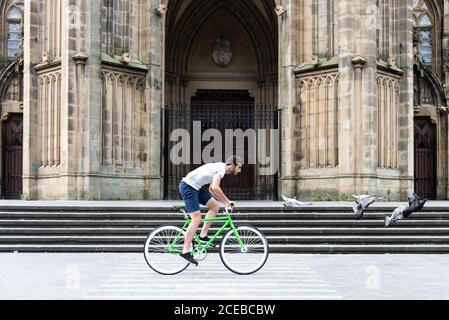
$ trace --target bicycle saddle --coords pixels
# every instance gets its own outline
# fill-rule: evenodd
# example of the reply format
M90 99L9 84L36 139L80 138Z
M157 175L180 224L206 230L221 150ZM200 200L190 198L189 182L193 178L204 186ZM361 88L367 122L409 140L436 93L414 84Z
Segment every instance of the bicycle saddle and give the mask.
M186 208L185 204L176 204L173 206L175 209L182 210L180 209L184 210L186 209Z

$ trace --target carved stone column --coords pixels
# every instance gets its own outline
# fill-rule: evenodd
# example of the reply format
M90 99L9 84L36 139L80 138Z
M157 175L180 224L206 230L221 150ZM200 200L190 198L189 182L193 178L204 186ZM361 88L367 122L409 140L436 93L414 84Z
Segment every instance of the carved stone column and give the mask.
M278 195L282 194L288 196L295 196L297 192L296 187L296 175L294 161L295 150L293 133L295 124L293 113L293 109L296 103L295 80L293 70L296 64L296 55L292 48L296 48L295 44L296 30L293 25L294 18L294 2L290 0L284 0L279 8L280 2L275 10L278 15L279 59L279 64L278 75L279 79L278 92L279 106L281 110L280 118L281 116L280 149L280 163L279 186Z
M363 162L362 160L364 155L362 154L363 148L362 133L363 135L363 115L364 111L363 100L363 69L367 63L366 59L360 56L356 56L351 61L354 67L354 110L352 122L354 126L353 138L354 154L353 163L355 176L363 174ZM355 193L359 194L363 193L363 188L360 179L355 179Z

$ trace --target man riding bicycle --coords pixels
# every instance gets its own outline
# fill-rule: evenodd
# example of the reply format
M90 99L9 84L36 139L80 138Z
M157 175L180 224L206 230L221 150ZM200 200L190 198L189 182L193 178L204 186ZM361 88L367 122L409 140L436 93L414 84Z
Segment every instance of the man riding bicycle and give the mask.
M218 214L220 207L219 201L223 203L226 207L232 207L236 204L229 200L221 189L220 184L222 178L227 174L238 175L241 171L243 162L239 157L234 155L228 158L226 162L212 163L206 164L190 172L187 176L182 179L179 185L180 194L185 202L186 210L192 221L186 232L183 251L179 256L183 259L194 265L198 265L198 263L193 257L189 250L195 234L201 222L200 204L205 205L209 208L206 218L214 218ZM205 242L210 240L207 236L212 221L205 222L200 234L200 241ZM201 187L210 183L209 192Z

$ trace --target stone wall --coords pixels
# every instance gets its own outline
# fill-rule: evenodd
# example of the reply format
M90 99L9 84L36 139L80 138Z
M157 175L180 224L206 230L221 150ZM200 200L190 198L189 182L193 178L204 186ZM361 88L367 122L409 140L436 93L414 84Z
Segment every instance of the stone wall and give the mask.
M38 132L37 136L39 140L40 157L39 161L42 168L50 166L59 166L61 163L61 143L60 139L61 135L61 103L59 93L61 90L61 73L59 69L53 72L47 72L38 76L39 89L38 108Z
M38 160L39 149L35 147L39 144L39 138L37 134L38 126L38 116L37 107L39 99L39 90L37 73L34 66L40 62L43 49L44 38L42 29L40 16L43 11L44 5L42 0L35 1L25 1L24 28L24 95L23 99L24 103L24 135L23 139L24 143L23 148L23 192L28 199L38 199L37 177L40 164Z
M297 149L300 150L300 158L295 160L299 163L299 176L304 171L311 168L326 168L338 166L338 115L339 111L338 98L338 70L333 71L306 75L302 75L297 79L298 97L298 106L295 113L296 123L295 137L297 137Z
M383 168L398 169L398 148L399 104L399 77L394 77L380 73L377 75L377 100L378 98L377 111L377 164L379 168Z
M334 198L341 198L354 193L368 192L393 199L403 198L407 189L413 189L413 32L411 3L397 0L344 0L340 1L316 0L261 1L254 7L264 12L259 18L249 14L251 7L239 8L236 3L228 4L234 14L246 12L245 31L260 23L264 29L254 36L242 37L247 43L241 46L249 59L256 56L258 65L243 59L233 72L226 74L200 59L210 44L201 43L201 36L192 47L180 45L174 52L166 52L166 41L181 27L194 31L208 9L199 2L152 1L136 0L64 0L46 1L25 1L24 111L24 193L30 198L104 199L113 198L163 198L163 130L161 114L167 102L185 102L197 88L240 88L245 84L261 102L274 102L281 110L281 158L278 193L290 196L311 197L320 192ZM195 4L195 21L183 21L178 27L171 19L181 18L182 14L167 18L166 7L182 11ZM446 166L441 166L439 195L446 193L447 177ZM442 118L441 138L448 135ZM205 38L213 26L212 22L201 35ZM179 41L191 41L190 33ZM42 51L47 51L48 61L43 60ZM441 153L439 162L448 163ZM215 5L226 5L218 0L214 1ZM277 15L272 18L276 4Z
M302 58L297 69L297 103L295 133L297 140L295 155L298 166L297 195L304 198L346 199L350 194L367 192L392 199L402 198L404 190L399 181L404 181L406 188L410 187L409 173L411 164L405 161L404 152L410 152L409 147L413 141L413 134L404 136L403 128L410 128L412 123L410 101L412 94L410 84L410 51L404 52L403 47L411 44L410 33L400 33L401 24L410 16L410 8L397 1L339 1L336 8L326 10L334 12L334 16L319 15L320 7L328 5L324 1L300 1L298 14L304 17L298 28L297 56ZM329 105L337 106L336 121L330 113L326 119L321 110ZM338 74L338 86L328 87L326 80ZM397 66L392 57L402 55ZM328 70L334 63L339 64L336 71ZM329 43L330 38L334 39L338 46ZM387 64L382 59L388 60L392 64ZM413 157L413 152L405 158Z
M148 120L145 116L146 112L143 97L143 93L139 89L142 85L143 77L105 69L103 72L103 106L101 123L102 131L102 164L106 166L118 166L129 167L142 166L146 161L148 150L145 150L144 140L147 135L145 125Z

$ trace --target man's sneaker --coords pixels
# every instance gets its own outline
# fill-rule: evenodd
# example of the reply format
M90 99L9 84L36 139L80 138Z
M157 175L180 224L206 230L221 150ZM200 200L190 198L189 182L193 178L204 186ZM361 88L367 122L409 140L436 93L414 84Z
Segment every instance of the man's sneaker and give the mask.
M390 218L391 217L386 217L384 222L385 226L385 227L389 227L390 225L391 224L395 222L392 217Z
M191 264L195 264L193 265L198 266L198 263L193 257L190 253L182 253L178 255L180 256L179 257L184 261L186 261L190 263Z
M210 239L208 236L203 237L199 236L200 242L201 240L202 245L204 245L211 240ZM212 248L216 246L215 242L212 242L211 245Z

